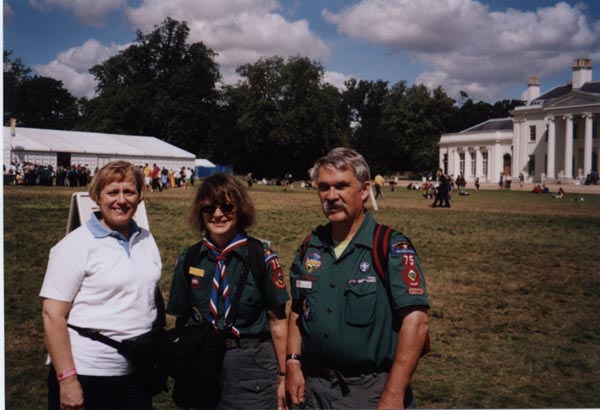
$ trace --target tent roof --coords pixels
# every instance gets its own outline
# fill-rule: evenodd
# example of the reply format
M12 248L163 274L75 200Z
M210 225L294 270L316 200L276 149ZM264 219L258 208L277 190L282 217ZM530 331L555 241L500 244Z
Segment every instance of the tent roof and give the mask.
M146 136L135 136L112 134L72 131L26 128L16 127L16 137L10 137L10 127L3 127L4 144L11 144L13 150L61 152L128 156L163 157L194 159L195 155L157 138Z
M211 168L216 167L216 165L210 161L206 159L196 159L195 162L195 166L198 167L204 167Z

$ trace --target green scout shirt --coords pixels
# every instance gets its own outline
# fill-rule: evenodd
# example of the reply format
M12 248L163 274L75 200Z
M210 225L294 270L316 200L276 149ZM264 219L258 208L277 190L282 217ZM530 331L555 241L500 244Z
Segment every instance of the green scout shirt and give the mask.
M395 315L392 311L385 287L374 268L372 260L372 243L376 223L370 213L366 212L364 220L356 234L339 259L335 258L331 236L330 224L317 228L310 239L303 261L297 251L292 267L290 279L294 310L300 315L303 363L310 368L332 368L350 373L377 371L389 371L394 357L398 332L393 325ZM388 260L388 272L394 310L409 306L430 306L425 281L420 264L410 242L400 232L394 232L390 241L390 250Z
M270 331L266 311L286 303L289 298L280 264L277 255L269 249L265 249L266 273L249 272L241 297L234 326L239 330L242 337L256 336L261 333ZM183 264L186 248L178 258L170 291L170 296L166 310L168 314L178 317L189 317L188 324L200 325L201 320L192 314L192 307L196 307L201 314L203 322L209 320L209 306L213 276L215 272L216 261L213 254L203 244L196 266L190 267L189 272L183 272ZM248 246L243 246L234 250L228 255L227 272L232 303L236 292L244 261L248 256ZM219 293L218 306L218 324L222 327L224 308L224 300ZM257 284L257 278L263 278L264 296L260 291L261 287Z

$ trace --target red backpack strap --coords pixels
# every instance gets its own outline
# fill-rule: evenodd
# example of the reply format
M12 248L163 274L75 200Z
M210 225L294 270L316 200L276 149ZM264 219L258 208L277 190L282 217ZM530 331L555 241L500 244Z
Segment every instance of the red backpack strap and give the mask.
M387 288L388 288L387 268L387 263L390 245L390 240L393 230L388 226L377 223L374 233L372 251L372 257L375 270Z
M299 250L300 262L301 264L303 260L307 251L310 240L312 237L312 233L311 231L304 239L301 244Z

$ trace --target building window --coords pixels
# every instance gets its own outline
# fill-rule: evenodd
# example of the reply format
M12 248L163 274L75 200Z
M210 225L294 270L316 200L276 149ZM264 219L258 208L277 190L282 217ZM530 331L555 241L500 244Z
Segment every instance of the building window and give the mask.
M449 170L448 169L448 154L444 154L443 157L443 172L446 174L448 174Z
M579 139L577 138L578 130L577 124L574 120L573 123L573 139Z
M476 175L476 155L475 151L470 153L471 157L471 174L472 176Z
M529 141L531 142L535 142L536 140L536 126L530 126L530 137Z
M488 175L488 152L482 152L481 157L482 155L482 171L483 175Z
M463 152L461 153L459 153L459 168L460 174L464 176L465 164L465 153Z
M528 173L530 176L534 176L535 174L535 155L529 155L528 169Z

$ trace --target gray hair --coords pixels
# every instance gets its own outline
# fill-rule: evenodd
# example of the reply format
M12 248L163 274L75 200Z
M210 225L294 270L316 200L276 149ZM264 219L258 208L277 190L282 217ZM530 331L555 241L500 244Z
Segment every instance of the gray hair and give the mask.
M363 183L370 181L370 169L363 156L353 149L341 147L338 147L333 149L326 155L316 160L313 166L308 170L308 174L313 181L317 181L319 174L319 169L322 167L328 167L340 170L352 170L359 181Z

